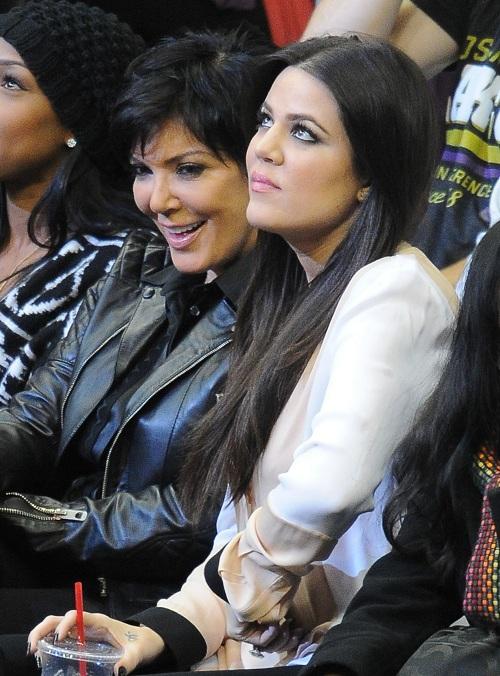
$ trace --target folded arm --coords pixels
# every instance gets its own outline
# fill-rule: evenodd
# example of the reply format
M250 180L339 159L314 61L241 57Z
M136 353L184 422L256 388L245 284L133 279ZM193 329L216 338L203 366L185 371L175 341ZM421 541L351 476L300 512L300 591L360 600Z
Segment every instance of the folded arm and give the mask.
M322 0L317 6L304 33L304 38L327 34L343 34L347 32L358 32L388 39L414 59L428 77L433 76L455 61L458 56L459 46L454 38L450 35L423 11L409 0L341 0Z

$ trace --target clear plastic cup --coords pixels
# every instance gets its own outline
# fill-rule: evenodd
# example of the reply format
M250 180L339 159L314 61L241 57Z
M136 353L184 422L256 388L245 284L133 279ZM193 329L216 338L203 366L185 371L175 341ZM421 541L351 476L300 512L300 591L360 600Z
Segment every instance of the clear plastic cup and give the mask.
M69 638L53 643L53 636L48 636L38 642L38 649L42 666L42 676L81 676L84 672L88 676L112 676L114 666L123 654L123 650L108 643L86 640L85 645L80 645L75 638Z

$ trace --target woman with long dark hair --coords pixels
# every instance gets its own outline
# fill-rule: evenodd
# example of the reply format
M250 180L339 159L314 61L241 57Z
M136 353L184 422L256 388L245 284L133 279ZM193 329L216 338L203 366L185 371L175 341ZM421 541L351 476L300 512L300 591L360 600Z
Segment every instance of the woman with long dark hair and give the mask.
M309 651L314 647L320 623L338 621L370 564L389 548L380 524L380 511L388 485L385 479L389 458L411 423L418 406L433 388L448 347L455 306L454 292L423 254L403 243L419 217L433 165L434 117L424 78L414 64L395 48L381 42L342 38L325 38L291 46L270 60L276 77L258 115L258 128L246 154L250 189L249 222L259 230L254 278L240 311L225 395L191 433L180 483L185 507L196 520L228 490L211 556L193 572L180 592L134 618L143 625L130 632L130 625L88 614L89 627L98 627L125 647L124 657L115 667L129 670L163 652L178 669L210 657L219 668L262 666L288 662L299 637L308 632ZM31 635L31 649L35 649L36 638L52 628L62 637L74 623L74 612L64 618L48 618ZM133 633L133 647L126 635Z
M12 395L23 389L35 363L67 329L86 290L110 268L122 245L126 227L138 226L142 219L131 199L127 174L114 158L109 139L110 112L126 66L144 49L143 40L113 15L82 3L73 4L64 0L37 0L15 8L0 16L0 405L6 404Z

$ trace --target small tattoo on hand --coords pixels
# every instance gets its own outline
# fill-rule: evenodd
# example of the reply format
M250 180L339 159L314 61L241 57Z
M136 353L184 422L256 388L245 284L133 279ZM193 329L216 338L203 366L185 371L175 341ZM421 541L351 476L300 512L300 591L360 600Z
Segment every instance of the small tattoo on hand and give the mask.
M125 632L125 634L128 641L135 641L139 638L138 634L136 634L130 631Z

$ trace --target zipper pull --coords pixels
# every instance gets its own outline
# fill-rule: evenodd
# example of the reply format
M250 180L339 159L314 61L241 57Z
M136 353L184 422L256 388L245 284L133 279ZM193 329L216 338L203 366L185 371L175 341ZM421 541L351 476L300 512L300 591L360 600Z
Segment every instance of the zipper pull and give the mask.
M107 581L105 577L98 577L97 580L99 587L99 596L102 598L107 598L108 596L108 592Z
M54 509L54 517L59 520L80 521L84 521L87 517L88 513L83 510L77 510L57 508L58 509Z

